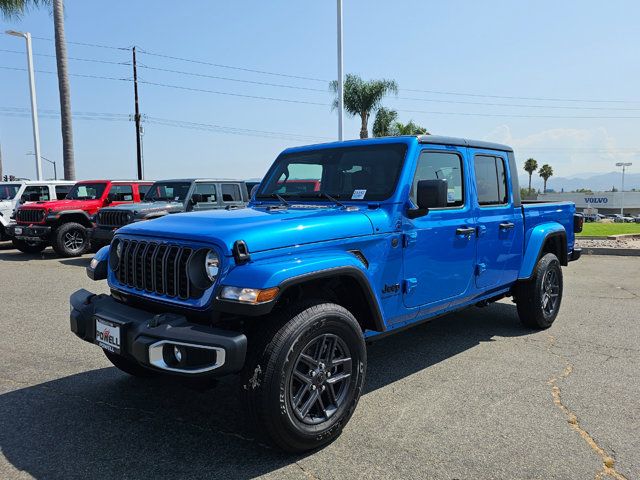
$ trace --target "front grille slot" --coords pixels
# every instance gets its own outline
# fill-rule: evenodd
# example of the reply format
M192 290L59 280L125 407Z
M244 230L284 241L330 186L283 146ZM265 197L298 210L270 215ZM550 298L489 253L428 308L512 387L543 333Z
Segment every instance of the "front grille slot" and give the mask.
M40 223L44 220L45 214L45 209L24 209L20 208L22 209L18 209L16 218L18 222L25 223Z
M192 248L173 245L161 245L151 242L122 239L122 253L116 274L118 282L129 287L181 299L197 298L202 295L202 291L191 287L188 272L189 260L196 251Z
M125 225L129 223L129 212L125 211L113 210L106 210L102 209L98 214L97 219L97 225L101 226L110 227L120 227Z

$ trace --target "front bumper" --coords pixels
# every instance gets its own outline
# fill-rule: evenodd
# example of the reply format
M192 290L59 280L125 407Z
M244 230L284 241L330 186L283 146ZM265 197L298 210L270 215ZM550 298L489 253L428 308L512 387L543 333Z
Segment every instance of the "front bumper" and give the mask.
M32 242L47 242L51 234L51 227L43 225L32 225L26 226L15 224L11 224L6 227L7 236L21 240L26 240Z
M96 318L119 328L120 346L119 354L147 368L169 375L196 377L206 377L219 376L240 371L244 364L247 347L247 339L244 334L206 326L190 322L185 316L171 313L156 314L122 304L109 295L96 295L82 289L73 293L70 299L71 306L70 321L71 331L87 342L96 343ZM168 359L174 346L182 347L185 354L184 363L177 365Z

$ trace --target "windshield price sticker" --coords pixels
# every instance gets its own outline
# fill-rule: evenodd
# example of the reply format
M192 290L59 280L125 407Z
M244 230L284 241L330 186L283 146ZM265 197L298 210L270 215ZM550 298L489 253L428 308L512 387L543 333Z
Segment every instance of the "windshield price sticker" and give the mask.
M355 189L353 193L351 199L354 200L360 200L364 199L365 196L367 191L366 189Z

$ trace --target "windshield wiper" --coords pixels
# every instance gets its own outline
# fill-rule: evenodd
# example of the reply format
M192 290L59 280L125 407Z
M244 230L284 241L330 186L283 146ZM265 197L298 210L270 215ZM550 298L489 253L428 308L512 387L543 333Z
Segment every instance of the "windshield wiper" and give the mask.
M335 197L323 191L316 191L318 192L301 193L299 196L302 198L321 198L323 197L334 203L338 206L344 208L347 206L336 198L340 196L338 193Z
M274 192L275 193L257 195L256 198L274 198L280 201L281 205L284 207L288 208L290 204L289 203L283 196L279 194Z

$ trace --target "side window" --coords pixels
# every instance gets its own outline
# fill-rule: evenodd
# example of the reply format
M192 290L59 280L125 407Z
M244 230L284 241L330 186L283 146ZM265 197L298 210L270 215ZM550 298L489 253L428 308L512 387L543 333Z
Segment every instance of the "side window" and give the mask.
M109 195L113 201L120 202L133 202L133 190L131 185L112 185Z
M56 197L58 200L65 199L72 187L72 185L56 185L55 188Z
M151 188L152 185L150 184L139 184L138 187L139 195L141 199L142 199Z
M23 202L46 201L50 200L49 190L48 186L27 186L25 189L21 199Z
M222 194L222 198L223 202L227 203L228 202L233 203L242 202L241 190L238 184L221 184Z
M197 183L193 194L201 196L197 204L200 205L213 204L217 203L216 190L215 184L209 183Z
M464 205L464 193L462 169L462 159L459 154L448 152L440 152L426 151L421 153L415 175L410 194L411 199L417 206L417 183L421 180L432 180L443 179L447 180L447 187L448 191L447 195L448 207L458 207Z
M483 155L477 155L474 160L475 172L475 177L478 195L478 202L480 206L500 205L508 203L508 193L505 164L503 158Z

